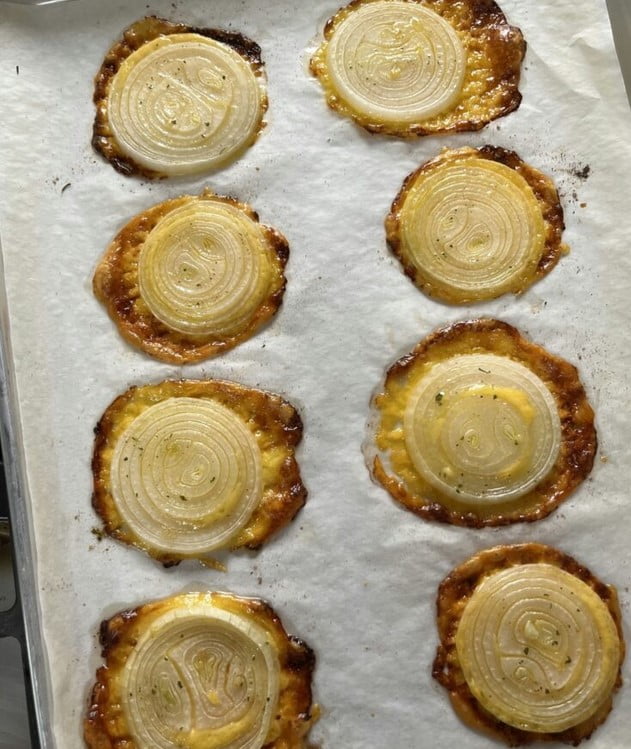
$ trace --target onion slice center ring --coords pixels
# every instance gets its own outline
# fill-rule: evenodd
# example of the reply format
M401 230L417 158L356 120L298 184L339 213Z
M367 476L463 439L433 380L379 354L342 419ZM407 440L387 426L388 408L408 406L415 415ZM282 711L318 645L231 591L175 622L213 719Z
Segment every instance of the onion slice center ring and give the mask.
M524 338L515 328L498 320L482 319L460 322L439 330L420 342L413 351L390 367L384 383L374 395L365 456L373 478L407 509L424 518L473 527L492 526L542 518L549 514L586 478L592 468L597 446L594 414L574 366Z

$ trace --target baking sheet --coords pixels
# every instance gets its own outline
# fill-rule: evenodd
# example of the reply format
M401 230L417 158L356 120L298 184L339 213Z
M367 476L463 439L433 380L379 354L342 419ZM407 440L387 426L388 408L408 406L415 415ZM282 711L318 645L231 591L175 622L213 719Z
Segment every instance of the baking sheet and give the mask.
M95 636L100 620L121 608L190 588L212 588L265 597L275 606L289 630L305 638L317 651L316 692L324 713L312 736L325 747L453 747L483 749L490 741L462 726L429 673L435 649L434 601L436 586L452 567L477 550L499 543L535 540L560 546L619 588L625 618L629 620L631 557L628 499L629 409L628 289L631 278L627 233L631 122L603 0L574 2L502 0L509 20L522 28L529 44L523 75L521 109L478 133L405 142L368 135L326 108L319 85L306 72L308 53L338 2L124 1L80 0L46 8L0 7L0 45L3 135L0 141L0 217L15 364L32 507L40 602L54 705L52 728L58 748L80 747L84 704L100 657ZM517 326L548 349L577 363L597 415L601 449L592 477L552 517L533 525L477 531L426 523L399 508L369 478L361 451L370 396L387 366L436 326L474 314L498 316ZM183 376L224 377L282 393L300 408L307 429L298 455L311 498L293 525L258 554L234 554L225 574L187 563L166 571L136 551L94 536L89 465L93 426L107 404L130 385ZM181 369L156 362L125 345L89 290L92 270L110 239L130 216L163 199L205 186L252 202L264 221L284 231L292 248L284 306L274 322L258 336L219 359ZM149 11L193 24L223 26L243 31L261 44L269 78L269 123L258 142L237 163L213 176L152 184L123 178L90 151L92 78L107 48L126 25ZM562 192L571 254L545 279L519 299L508 298L466 309L449 308L427 299L408 282L385 248L382 220L405 175L443 147L486 143L510 148L555 178ZM631 670L628 660L613 714L589 743L593 749L620 749L631 744Z

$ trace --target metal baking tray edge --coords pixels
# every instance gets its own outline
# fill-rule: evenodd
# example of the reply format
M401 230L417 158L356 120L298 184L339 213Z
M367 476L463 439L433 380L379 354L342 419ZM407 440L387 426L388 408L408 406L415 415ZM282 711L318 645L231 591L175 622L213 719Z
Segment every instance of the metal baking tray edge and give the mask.
M35 552L30 513L30 499L27 478L11 343L8 304L4 282L4 261L0 242L0 442L4 459L4 479L6 483L13 558L13 571L15 582L15 603L8 611L0 613L0 637L12 636L20 641L24 668L26 699L32 749L54 749L50 719L52 706L50 685L38 597L38 586L35 568Z

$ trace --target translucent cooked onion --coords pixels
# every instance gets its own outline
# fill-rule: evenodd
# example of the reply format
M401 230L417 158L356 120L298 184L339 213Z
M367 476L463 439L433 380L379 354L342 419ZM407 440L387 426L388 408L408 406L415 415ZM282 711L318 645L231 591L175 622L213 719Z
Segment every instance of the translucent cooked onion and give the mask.
M509 291L519 291L523 278L532 279L543 252L545 241L545 225L541 210L531 187L517 171L495 161L476 157L448 161L419 175L407 192L400 214L400 229L402 250L406 258L422 275L424 281L438 287L437 292L447 289L457 301L467 301L493 298Z
M411 124L440 113L453 106L460 95L466 69L466 56L461 42L453 27L438 14L417 3L394 0L365 3L352 10L335 29L326 47L327 71L338 96L358 113L379 122L394 124Z
M136 746L140 749L170 749L175 746L199 749L259 749L264 743L277 705L279 690L279 665L277 655L264 630L245 617L214 606L209 597L191 596L188 604L168 611L152 622L139 639L124 668L122 692L123 708Z
M619 637L614 621L602 599L580 579L551 564L539 563L514 566L490 575L477 587L465 608L456 633L456 647L459 661L469 688L481 705L503 722L520 729L541 732L560 732L590 718L609 696L617 678L620 653Z
M455 356L431 367L410 395L404 417L405 443L412 463L421 476L433 486L461 502L501 502L522 496L543 480L555 464L561 444L561 426L556 402L545 384L527 367L507 357L485 354Z
M182 175L213 168L233 159L254 140L263 116L264 91L248 61L228 45L193 32L161 36L143 45L126 58L112 80L107 103L109 123L114 136L122 152L144 167L166 175Z
M262 494L261 456L255 437L232 410L210 399L178 397L167 399L151 406L134 419L117 443L112 457L111 474L111 492L120 515L127 526L144 546L171 554L194 556L229 545L230 541L248 521Z
M262 237L261 226L239 208L223 201L199 199L170 211L148 235L140 253L138 269L140 294L154 316L170 328L188 335L225 335L238 330L248 323L268 293L272 269Z

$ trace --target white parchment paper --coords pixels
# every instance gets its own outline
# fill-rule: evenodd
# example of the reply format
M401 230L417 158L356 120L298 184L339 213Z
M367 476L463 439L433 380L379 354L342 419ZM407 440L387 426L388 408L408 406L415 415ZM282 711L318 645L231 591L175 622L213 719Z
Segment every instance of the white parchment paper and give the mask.
M510 21L522 28L529 45L523 75L521 109L478 133L406 142L369 135L327 109L319 85L307 73L308 52L338 2L158 0L81 0L39 8L0 6L1 188L0 222L35 533L39 589L54 699L53 728L58 749L80 747L84 706L99 658L96 634L99 622L119 609L190 588L225 589L270 600L290 631L305 638L317 652L316 691L324 712L313 736L326 748L486 748L490 741L461 724L429 672L436 645L434 603L436 586L451 568L479 549L500 543L536 540L561 547L619 588L625 617L630 621L631 536L629 450L631 438L628 329L631 262L628 240L631 121L603 0L501 0ZM474 314L498 316L517 326L553 352L577 363L597 415L601 449L592 477L552 517L533 525L478 531L427 523L400 509L369 477L361 452L370 395L390 363L438 325ZM92 428L107 404L130 385L182 376L224 377L282 393L301 409L307 429L298 455L311 498L293 525L257 555L234 555L225 574L187 563L166 571L137 551L90 534L97 520L90 508ZM261 334L219 359L183 369L160 364L126 345L90 292L91 271L113 235L132 215L163 199L205 186L252 202L264 221L284 231L291 244L287 294L280 314ZM122 177L91 151L92 79L108 47L129 23L149 11L193 24L237 28L261 43L269 79L269 124L254 147L234 165L210 177L152 184ZM385 248L382 220L404 177L443 146L487 143L508 147L555 178L562 192L571 254L527 294L467 309L450 308L428 300L410 284ZM590 742L591 749L631 747L631 669L628 660L613 714Z

